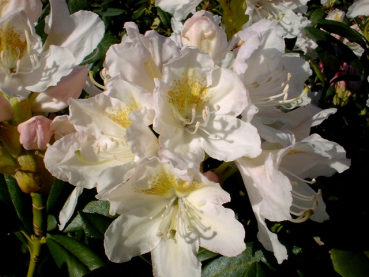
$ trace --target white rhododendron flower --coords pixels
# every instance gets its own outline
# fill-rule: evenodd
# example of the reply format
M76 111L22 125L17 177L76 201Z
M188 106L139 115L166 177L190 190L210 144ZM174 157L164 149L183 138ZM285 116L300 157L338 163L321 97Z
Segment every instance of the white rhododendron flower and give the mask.
M194 12L196 8L202 0L155 0L155 5L160 7L163 10L172 14L173 14L174 18L179 21L186 18L186 17L189 13Z
M264 19L274 20L280 23L287 32L286 37L291 38L296 37L299 33L301 28L297 14L294 12L305 12L307 9L307 5L306 7L307 0L272 0L274 1L266 0L246 0L247 5L246 14L250 16L247 26Z
M142 163L137 166L135 173L127 182L120 185L107 196L110 203L110 213L117 213L121 215L110 225L105 234L104 244L106 253L110 260L117 262L125 262L134 257L151 251L154 276L201 276L201 264L196 255L200 246L225 256L235 256L241 253L245 248L244 240L245 232L243 226L236 220L233 210L223 208L222 204L230 201L229 194L222 190L219 184L210 181L197 170L180 171L169 164L161 164L156 159Z
M352 18L361 15L369 16L369 2L366 0L355 0L353 4L349 7L347 14L347 17Z
M315 192L309 185L315 182L314 178L321 176L330 176L337 172L341 173L349 168L350 160L346 159L346 154L343 148L336 143L321 138L319 135L313 134L305 139L290 146L282 149L270 150L264 150L261 155L254 159L246 158L237 159L236 163L239 169L245 184L258 224L259 229L258 238L267 250L273 251L279 263L288 258L286 248L277 240L277 235L269 231L265 223L265 219L272 221L278 221L287 220L298 223L302 222L310 218L315 221L322 222L328 219L329 217L325 210L325 205L321 197L321 191ZM312 181L303 180L307 178L312 178Z
M194 48L185 48L181 57L173 59L163 66L163 78L159 81L154 93L156 99L154 129L159 135L160 148L159 153L160 157L170 160L175 167L182 169L193 167L197 167L204 158L204 151L212 157L224 161L230 161L241 156L256 157L260 152L260 139L255 128L250 124L242 121L236 117L249 105L247 91L235 73L227 69L214 67L214 61L207 55Z
M136 24L132 22L126 22L124 26L128 34L122 38L122 43L111 46L107 53L104 67L106 70L106 74L111 78L115 76L120 76L126 80L139 86L152 93L155 87L155 83L154 78L162 78L162 66L172 58L180 55L179 49L171 39L158 34L156 31L149 31L145 33L145 36L141 35Z
M239 32L237 35L243 42L237 53L233 66L233 70L238 74L248 90L252 101L257 107L266 106L275 106L294 103L300 98L304 88L304 81L312 74L308 63L296 54L285 54L285 45L276 22L266 20L262 20Z
M0 34L1 38L0 51L0 90L12 97L17 97L23 100L31 91L38 92L44 92L48 87L57 85L61 78L68 75L72 71L74 66L78 65L97 45L103 36L104 30L104 25L97 15L91 12L83 11L78 12L71 16L65 1L50 0L51 12L46 21L45 33L49 34L43 46L41 42L41 38L35 33L34 21L31 21L26 12L20 9L7 12L4 16L0 18Z
M0 17L4 16L8 13L14 10L19 9L23 10L25 12L32 23L35 23L38 19L41 14L42 10L42 1L40 0L0 0Z

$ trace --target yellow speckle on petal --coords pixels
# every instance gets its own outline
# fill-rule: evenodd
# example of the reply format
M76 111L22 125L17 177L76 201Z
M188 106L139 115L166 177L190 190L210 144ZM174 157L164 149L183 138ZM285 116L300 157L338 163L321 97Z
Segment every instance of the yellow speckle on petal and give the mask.
M112 109L104 113L112 120L121 126L125 128L128 128L131 124L132 123L128 118L131 113L132 112L137 109L140 108L136 105L127 105L118 110L114 110Z
M135 191L139 192L152 195L163 196L169 196L173 189L180 194L187 194L200 188L204 185L196 181L192 182L183 181L179 178L175 176L170 174L164 170L154 176L148 181L149 189L145 189L141 190L136 188Z
M2 61L7 68L11 69L15 68L18 60L22 58L27 48L27 42L26 38L21 36L21 34L16 32L13 28L4 28L6 27L0 29L0 52L3 56Z
M185 117L187 113L190 113L195 104L196 111L202 111L209 101L207 83L205 77L193 76L196 74L189 74L189 76L183 76L178 80L173 81L167 94L167 99L169 103L173 103L181 114Z

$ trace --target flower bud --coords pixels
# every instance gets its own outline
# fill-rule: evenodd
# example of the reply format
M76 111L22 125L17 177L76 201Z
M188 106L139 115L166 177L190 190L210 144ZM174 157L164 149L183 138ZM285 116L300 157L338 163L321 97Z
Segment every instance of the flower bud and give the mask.
M14 112L8 100L6 99L1 95L0 96L0 122L3 121L7 121L12 119Z
M0 143L14 158L18 157L22 149L21 145L19 142L19 134L17 130L17 127L7 124L3 122L0 122Z
M19 168L18 163L4 147L0 146L0 173L3 174L13 175L15 172L15 170Z
M182 32L182 40L184 45L195 46L201 50L205 52L209 53L210 57L217 61L221 60L227 52L228 48L227 38L225 32L216 22L212 14L206 11L199 11L184 23L184 26Z
M50 188L53 183L53 176L46 170L44 165L43 158L35 155L31 152L26 152L18 157L18 162L21 168L12 176L16 179L19 186L24 193L38 192L43 193L48 193Z
M45 150L49 142L53 132L50 128L51 120L45 117L41 116L35 116L30 119L18 125L18 130L20 134L20 142L26 150Z

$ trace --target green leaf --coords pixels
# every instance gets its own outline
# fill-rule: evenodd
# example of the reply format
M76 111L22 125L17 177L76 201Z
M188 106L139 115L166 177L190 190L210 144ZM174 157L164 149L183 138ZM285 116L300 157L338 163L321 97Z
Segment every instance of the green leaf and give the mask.
M216 259L205 266L202 271L202 277L215 276L219 277L234 276L248 276L252 277L261 276L266 276L265 270L261 267L260 262L264 257L262 250L258 250L254 249L253 243L248 243L244 252L239 255L235 257L221 257Z
M89 248L84 244L72 238L60 235L52 235L47 238L46 242L48 247L54 259L54 260L59 268L66 266L70 277L77 277L82 276L90 272L95 269L100 267L104 265L104 262Z
M332 263L335 270L339 274L344 277L364 277L368 276L369 268L369 260L365 253L361 251L347 251L335 249L331 249L330 251Z
M4 202L7 206L12 206L12 201L8 190L7 185L5 181L4 176L3 174L0 174L0 201Z
M91 214L79 212L75 218L72 221L63 231L67 233L72 232L83 231L87 237L103 239L104 237L104 233L111 223L112 219L106 217L98 214Z
M95 200L90 202L84 207L83 212L88 213L95 213L103 215L106 217L114 218L116 217L109 214L109 210L110 206L108 201L105 201Z
M225 27L225 31L227 35L229 41L237 32L241 30L243 25L248 22L249 18L245 13L247 6L246 1L242 0L220 0L219 3L223 10L222 21Z
M87 10L88 8L88 0L69 0L68 3L68 7L71 14L72 14L80 10Z
M100 60L104 60L105 58L106 53L110 46L114 44L119 43L119 39L116 37L112 35L105 33L104 37L99 44L97 48L98 48L98 52L95 51L85 58L86 62L87 63L82 62L82 64L88 64L93 63Z
M33 229L32 226L32 210L31 197L28 195L22 192L17 183L15 179L8 175L4 175L5 180L7 184L10 197L13 204L18 217L22 223L25 230L29 233L31 233Z
M342 61L346 62L352 66L357 68L362 69L362 66L357 56L353 53L351 49L340 41L335 38L328 33L317 29L313 27L305 27L306 32L308 36L312 39L321 47L326 51L330 53Z
M348 39L350 42L354 42L357 43L365 49L367 48L366 41L365 43L364 39L361 34L360 34L355 30L351 28L345 24L341 22L330 20L320 19L319 21L318 19L319 27L320 27L329 32L332 33L336 34Z
M133 12L132 17L132 19L136 19L142 16L147 6L147 4L145 3L141 5L137 10Z
M202 262L218 256L220 255L217 253L212 252L204 248L201 248L201 246L198 252L197 257L201 262Z
M157 9L157 13L165 29L166 28L170 28L171 24L171 18L169 14L165 12L161 9L158 6Z
M56 229L58 224L57 219L52 215L48 215L47 220L47 231L49 232Z
M65 188L66 184L64 181L59 180L55 178L54 181L54 182L50 190L46 205L46 209L47 213L50 213L55 205L60 199L60 195L64 188Z
M310 17L310 20L313 26L316 26L318 22L318 20L322 19L324 17L325 13L324 9L320 8L318 8L314 10Z
M111 17L120 15L124 13L127 13L127 11L123 9L115 8L109 8L105 11L98 12L99 15L103 17Z

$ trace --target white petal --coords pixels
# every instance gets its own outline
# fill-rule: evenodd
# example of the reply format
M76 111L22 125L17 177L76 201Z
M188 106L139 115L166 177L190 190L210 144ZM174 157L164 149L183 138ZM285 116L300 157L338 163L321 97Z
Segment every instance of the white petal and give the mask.
M158 245L151 253L152 262L153 268L153 272L155 277L174 276L182 277L189 276L201 276L201 264L196 256L199 247L197 239L192 242L188 242L183 238L178 235L176 241L170 239L168 240L162 240Z
M202 138L201 143L202 148L213 158L224 161L232 161L243 156L251 157L255 157L261 153L260 143L261 143L259 135L255 127L249 123L244 122L236 118L233 118L229 116L217 116L213 121L209 121L208 125L204 128L209 134L204 133L200 129L198 132Z
M66 1L50 0L51 8L51 13L49 17L47 17L45 31L48 35L44 48L50 45L55 45L68 48L73 54L76 60L76 65L82 62L84 58L94 50L103 37L105 29L104 24L97 14L87 11L79 11L70 16Z
M353 18L359 15L363 15L368 16L369 14L369 2L366 0L355 0L353 4L349 7L347 14L346 14L348 18Z
M66 224L72 216L74 212L75 208L77 204L78 198L82 193L84 189L80 187L76 187L72 192L68 198L59 214L59 222L60 222L59 226L59 230L63 230Z
M150 220L145 210L136 210L122 215L121 215L110 225L105 234L104 245L106 254L111 261L116 262L124 262L129 260L133 257L149 252L159 244L161 237L156 235L159 228L160 223L162 219L160 217Z
M203 212L203 215L200 223L209 228L203 230L197 229L200 242L200 246L201 246L213 252L229 257L235 256L241 254L246 248L244 243L245 233L243 225L235 219L235 215L233 211L223 207L209 202L202 206L194 206Z

